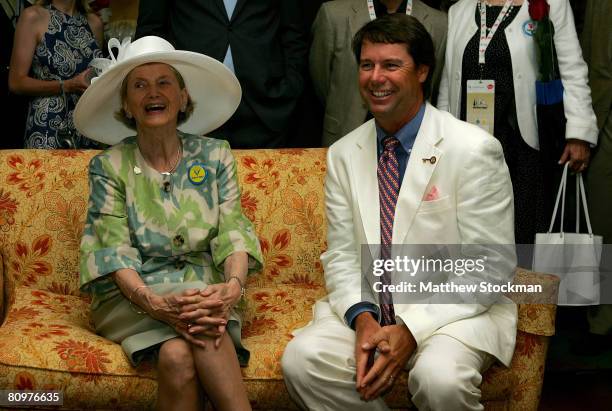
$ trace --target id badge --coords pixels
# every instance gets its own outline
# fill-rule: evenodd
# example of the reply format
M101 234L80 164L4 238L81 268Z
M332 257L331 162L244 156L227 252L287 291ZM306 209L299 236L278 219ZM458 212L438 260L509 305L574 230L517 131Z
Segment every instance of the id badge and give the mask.
M466 105L466 121L479 127L492 134L494 129L494 112L495 90L495 80L467 80Z

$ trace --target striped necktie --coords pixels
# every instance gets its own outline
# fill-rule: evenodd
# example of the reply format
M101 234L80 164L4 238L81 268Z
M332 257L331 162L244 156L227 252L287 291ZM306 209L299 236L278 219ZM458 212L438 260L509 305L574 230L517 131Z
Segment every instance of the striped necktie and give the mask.
M395 151L396 147L400 144L398 139L392 136L388 136L383 141L383 152L379 159L377 172L379 189L381 245L381 258L385 260L391 258L391 251L393 227L395 211L400 186L399 165ZM381 322L382 326L395 324L395 316L394 312L392 294L387 291L379 293L379 299L382 317ZM385 271L381 278L383 284L389 284L391 279L391 273Z

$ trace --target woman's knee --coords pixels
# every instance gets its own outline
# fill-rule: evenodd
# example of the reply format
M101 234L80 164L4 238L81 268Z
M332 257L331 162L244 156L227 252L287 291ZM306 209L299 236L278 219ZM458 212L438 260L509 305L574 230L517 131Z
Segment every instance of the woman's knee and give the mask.
M190 345L184 339L175 338L164 343L160 346L158 365L158 372L169 378L166 378L172 383L181 386L195 379L197 375L193 356Z

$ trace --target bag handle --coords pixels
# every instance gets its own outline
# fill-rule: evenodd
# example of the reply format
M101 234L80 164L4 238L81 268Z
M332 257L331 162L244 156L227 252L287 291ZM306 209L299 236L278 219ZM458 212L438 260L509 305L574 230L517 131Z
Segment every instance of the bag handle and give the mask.
M588 234L592 237L593 235L588 208L586 197L585 190L582 173L578 173L577 176L578 180L577 183L577 187L576 192L577 190L576 198L577 196L576 204L577 213L576 226L576 232L579 233L579 223L580 219L579 208L580 200L579 198L581 193L582 200L582 204L584 211L585 216L585 220L587 225Z
M566 163L563 171L558 191L556 198L554 209L552 215L548 233L552 232L555 219L556 218L560 200L562 201L561 208L561 225L560 230L562 234L563 232L564 213L565 207L565 197L567 181L567 177L568 163Z
M556 218L560 201L561 203L561 215L560 226L561 235L563 235L564 229L565 201L567 185L567 179L569 164L569 162L566 162L564 168L561 179L548 231L548 233L552 233L554 222ZM576 194L576 233L578 233L580 228L579 224L580 218L580 202L582 202L582 206L584 210L585 218L589 235L593 235L592 230L586 197L582 173L577 173Z

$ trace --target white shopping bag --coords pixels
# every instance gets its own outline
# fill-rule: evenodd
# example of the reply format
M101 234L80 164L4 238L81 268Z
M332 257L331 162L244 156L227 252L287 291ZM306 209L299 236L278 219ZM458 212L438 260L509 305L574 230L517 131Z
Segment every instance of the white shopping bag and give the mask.
M582 174L577 173L576 196L576 233L570 233L564 232L565 201L568 169L568 163L566 163L561 180L550 225L548 232L536 234L533 262L533 271L555 274L560 278L558 305L598 305L600 300L599 275L599 268L602 250L602 236L593 235L587 205ZM580 201L581 197L588 230L588 234L579 234L580 208ZM561 202L561 223L560 232L554 233L552 231L560 200Z

